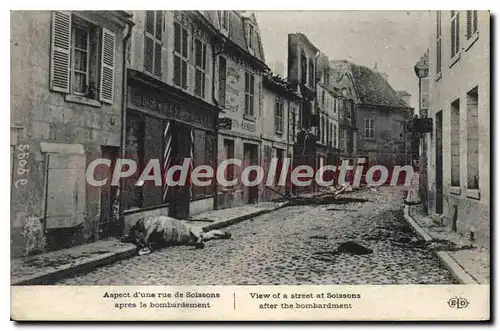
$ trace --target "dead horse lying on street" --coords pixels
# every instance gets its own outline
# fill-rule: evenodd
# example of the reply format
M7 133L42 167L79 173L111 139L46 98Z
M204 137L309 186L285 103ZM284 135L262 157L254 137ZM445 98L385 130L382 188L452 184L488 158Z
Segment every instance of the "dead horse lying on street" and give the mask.
M228 239L232 236L228 231L214 230L205 232L199 227L191 227L182 221L166 216L153 216L149 217L144 217L138 220L132 227L127 237L121 241L135 244L138 248L138 252L143 249L147 248L151 251L158 248L173 246L185 245L194 246L199 249L204 248L204 242L213 239Z

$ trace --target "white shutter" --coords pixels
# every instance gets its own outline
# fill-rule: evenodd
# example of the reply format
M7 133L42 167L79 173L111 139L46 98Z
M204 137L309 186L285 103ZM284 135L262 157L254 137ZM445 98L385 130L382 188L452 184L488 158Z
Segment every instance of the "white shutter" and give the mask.
M50 86L51 90L60 92L69 93L70 89L70 62L71 58L70 54L71 50L71 12L59 12L57 11L52 13L52 27L51 50Z
M114 78L115 56L115 34L108 30L103 27L102 34L102 47L101 70L100 93L100 100L107 103L113 103L114 89Z

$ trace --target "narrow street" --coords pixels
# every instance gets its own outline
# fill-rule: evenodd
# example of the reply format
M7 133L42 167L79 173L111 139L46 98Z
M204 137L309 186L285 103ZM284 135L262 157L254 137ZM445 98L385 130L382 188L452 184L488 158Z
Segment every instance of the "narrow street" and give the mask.
M363 202L354 201L342 204L291 206L231 226L232 239L208 242L204 250L195 250L190 247L179 247L163 249L148 255L138 256L102 268L61 281L55 285L202 285L329 284L448 284L455 283L447 270L442 267L430 251L408 245L408 238L417 239L405 224L402 208L402 191L398 188L383 187L377 192L366 190L346 194L345 197L367 201ZM331 254L341 242L353 241L373 250L373 253L364 255Z

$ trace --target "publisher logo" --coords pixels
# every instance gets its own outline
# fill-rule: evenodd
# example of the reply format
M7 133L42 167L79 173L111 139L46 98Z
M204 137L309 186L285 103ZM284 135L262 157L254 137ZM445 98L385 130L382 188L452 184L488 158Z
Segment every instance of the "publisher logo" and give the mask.
M451 308L461 309L466 308L469 304L469 302L467 300L467 299L460 297L454 297L449 299L448 304Z

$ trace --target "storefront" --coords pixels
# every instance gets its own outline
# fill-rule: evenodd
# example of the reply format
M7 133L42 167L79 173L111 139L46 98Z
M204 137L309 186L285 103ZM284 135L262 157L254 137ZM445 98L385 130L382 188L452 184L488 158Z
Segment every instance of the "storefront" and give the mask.
M216 166L216 128L218 109L196 98L180 92L176 89L161 83L139 72L131 71L129 75L126 123L124 134L124 158L136 160L138 170L135 174L122 182L121 197L121 208L126 231L139 217L157 215L167 215L184 220L194 214L214 209L215 184L205 187L190 185L189 175L185 186L168 186L165 180L165 174L170 167L183 164L185 158L190 158L190 169L202 165ZM159 160L163 180L160 186L152 180L136 186L138 178L150 160Z

